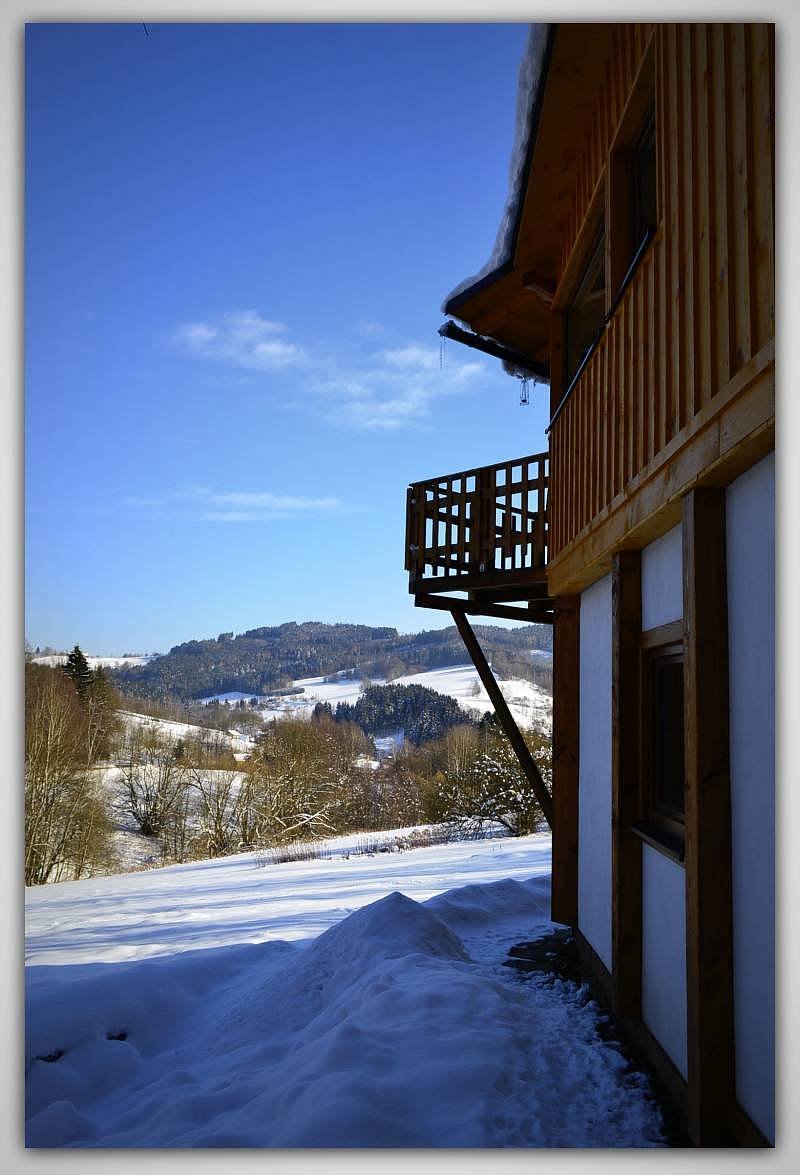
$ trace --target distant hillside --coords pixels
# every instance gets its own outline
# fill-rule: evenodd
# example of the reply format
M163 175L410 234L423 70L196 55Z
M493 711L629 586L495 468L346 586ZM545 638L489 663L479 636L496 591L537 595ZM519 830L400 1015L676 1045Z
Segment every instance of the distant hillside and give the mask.
M401 636L396 629L352 624L325 624L314 621L253 629L238 635L223 633L214 639L194 640L178 645L145 665L122 667L111 673L123 693L161 700L175 699L184 701L237 690L261 694L283 687L295 679L348 672L357 677L390 680L404 674L464 663L467 658L460 636L454 627ZM531 655L533 650L550 651L553 641L549 626L532 624L516 630L477 625L475 631L496 672L503 678L525 678L549 688L549 659Z

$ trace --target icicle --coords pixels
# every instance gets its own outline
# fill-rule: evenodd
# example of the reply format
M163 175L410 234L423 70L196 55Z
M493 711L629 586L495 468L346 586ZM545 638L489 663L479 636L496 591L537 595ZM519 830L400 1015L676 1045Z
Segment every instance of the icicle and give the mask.
M520 405L528 405L530 401L529 392L529 382L527 378L522 378L520 385Z
M444 370L445 366L445 345L446 339L443 334L440 338L440 345L439 364L440 370Z

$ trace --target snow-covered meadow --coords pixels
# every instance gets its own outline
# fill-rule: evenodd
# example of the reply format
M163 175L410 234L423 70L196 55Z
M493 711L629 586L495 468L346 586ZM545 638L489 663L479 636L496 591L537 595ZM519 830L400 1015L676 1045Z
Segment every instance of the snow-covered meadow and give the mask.
M538 837L462 842L375 856L352 856L345 841L337 857L263 867L255 854L31 889L27 894L27 1140L35 1147L418 1147L663 1146L659 1115L641 1075L628 1072L621 1053L597 1034L599 1014L583 987L535 974L522 976L502 965L510 945L548 933L550 837Z
M363 683L357 678L337 677L330 679L320 676L295 680L291 685L300 692L259 699L255 708L267 720L283 717L309 717L318 702L327 702L335 709L341 702L352 703L357 702ZM417 684L454 698L466 712L479 716L493 707L473 665L459 665L398 677L390 684L401 685ZM549 731L552 719L552 698L546 691L528 681L509 679L498 683L513 715L522 728ZM254 695L239 690L204 697L201 702L217 700L235 705L240 700L249 701ZM378 679L373 684L388 684Z
M160 654L154 653L149 654L105 655L86 655L86 661L91 671L100 668L117 668L143 665L156 658ZM66 664L68 654L66 653L36 655L32 657L33 663L54 667Z

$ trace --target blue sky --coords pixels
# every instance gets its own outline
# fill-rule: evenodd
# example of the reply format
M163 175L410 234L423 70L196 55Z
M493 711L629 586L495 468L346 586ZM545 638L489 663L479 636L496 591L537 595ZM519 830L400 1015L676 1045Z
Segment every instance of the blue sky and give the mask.
M412 608L403 567L405 488L409 481L545 449L546 388L534 389L531 406L520 407L518 385L490 358L449 342L440 368L438 329L444 295L487 261L504 206L514 129L517 71L527 31L524 25L150 25L38 25L28 25L26 37L26 634L31 643L101 652L164 650L183 640L290 620L361 621L412 631L447 624L448 616Z

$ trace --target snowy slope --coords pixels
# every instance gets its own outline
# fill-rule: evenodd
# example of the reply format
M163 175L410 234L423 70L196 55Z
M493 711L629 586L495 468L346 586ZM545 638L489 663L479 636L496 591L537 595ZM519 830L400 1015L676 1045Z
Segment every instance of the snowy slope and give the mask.
M470 842L376 857L317 861L259 868L251 855L149 873L48 886L28 892L27 1137L31 1146L116 1147L488 1147L661 1145L659 1118L641 1077L626 1074L622 1055L597 1035L598 1010L574 984L517 974L500 965L509 945L548 931L549 839L541 836L515 841Z
M160 654L146 654L144 655L110 656L102 655L86 655L86 660L90 669L94 670L99 667L108 668L118 668L122 666L138 666L146 664ZM31 660L35 663L55 667L66 663L68 654L55 654L34 656Z
M343 679L330 681L320 676L295 680L292 685L301 689L302 693L273 697L267 706L266 699L260 699L257 709L267 719L289 716L309 717L318 702L327 702L335 709L340 702L355 703L363 685L358 679ZM402 685L417 684L455 698L465 711L479 716L493 707L473 665L461 665L402 676L393 680L392 684ZM515 718L521 727L549 732L552 719L552 698L547 692L532 683L521 680L499 681L500 688ZM235 703L243 698L248 701L254 695L237 691L201 698L204 703L215 699ZM372 684L386 684L383 680Z
M117 714L125 724L131 726L140 726L157 731L166 738L175 741L210 737L235 752L247 753L251 750L254 742L252 737L238 732L234 729L227 731L206 728L196 725L168 719L156 718L130 711L120 710Z

